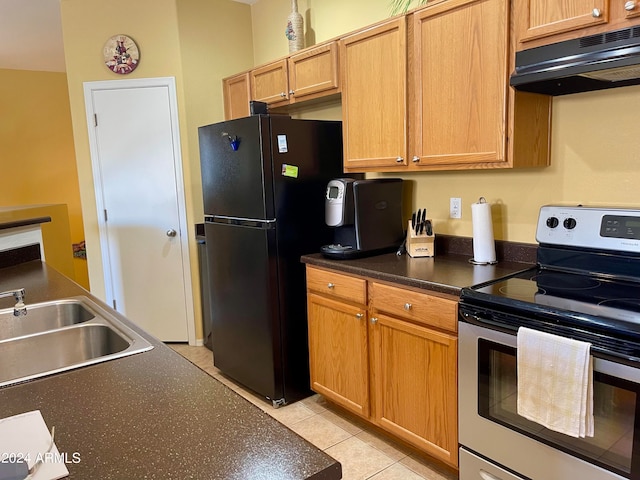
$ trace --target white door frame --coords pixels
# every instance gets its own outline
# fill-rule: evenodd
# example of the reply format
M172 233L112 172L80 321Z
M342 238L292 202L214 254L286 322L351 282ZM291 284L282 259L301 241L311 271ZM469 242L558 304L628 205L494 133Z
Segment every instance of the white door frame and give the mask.
M103 213L105 209L102 191L102 180L98 156L98 147L96 131L94 127L94 109L92 99L93 91L106 90L156 87L168 87L172 132L172 138L177 197L183 268L183 285L184 285L188 340L190 345L196 345L193 295L191 277L191 266L189 252L189 228L187 222L186 208L178 115L176 87L174 77L158 77L154 78L130 79L83 82L86 113L94 186L103 270L106 294L107 298L114 298L114 293L112 287L109 252L108 248L106 223Z

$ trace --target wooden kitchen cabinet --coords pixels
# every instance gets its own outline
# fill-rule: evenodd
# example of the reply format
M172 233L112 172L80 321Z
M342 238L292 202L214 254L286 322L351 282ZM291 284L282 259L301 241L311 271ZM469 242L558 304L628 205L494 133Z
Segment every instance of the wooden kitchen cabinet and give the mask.
M341 39L340 52L342 87L344 162L346 172L400 172L546 166L549 161L550 116L551 100L548 96L515 92L508 86L508 76L513 67L508 0L450 0L429 5L406 16L382 23Z
M249 72L250 77L252 99L263 102L275 107L329 95L339 92L338 72L339 68L338 62L337 43L334 41L303 50L280 60L255 68Z
M339 76L338 49L337 42L333 41L313 48L307 49L295 54L290 55L288 59L289 97L291 103L309 100L315 98L334 94L339 92Z
M419 168L448 167L498 164L506 162L506 134L508 88L506 84L508 59L508 5L506 0L474 0L463 2L446 2L433 8L420 10L412 15L413 30L412 57L413 84L411 90L414 95L410 133L412 166Z
M244 73L223 79L223 94L224 100L225 120L229 120L249 116L250 110L249 103L251 99L250 82L249 72Z
M287 66L287 58L259 67L250 71L251 85L251 95L253 100L264 102L270 105L288 101L289 97L289 86Z
M309 349L311 388L315 391L345 408L365 418L369 415L368 347L366 309L366 281L336 273L307 267Z
M307 287L311 388L333 402L367 419L374 424L449 465L457 467L457 298L420 291L307 265Z
M376 424L433 456L453 466L458 465L457 403L457 301L372 282L370 286L371 298L370 338L372 339L371 358L374 381L375 400L373 414Z
M345 172L360 172L368 170L387 171L394 168L407 166L407 80L406 17L401 17L340 39L340 49L344 158Z
M640 24L640 3L636 0L514 0L517 49L520 50L580 37L588 36L609 31L627 28Z

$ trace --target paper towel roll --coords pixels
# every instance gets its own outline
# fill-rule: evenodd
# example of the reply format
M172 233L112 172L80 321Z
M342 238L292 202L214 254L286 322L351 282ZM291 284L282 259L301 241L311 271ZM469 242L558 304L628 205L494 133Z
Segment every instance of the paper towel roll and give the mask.
M474 253L473 262L484 264L496 262L495 244L494 240L491 210L491 205L487 203L483 196L478 202L471 205L472 215L473 237L473 251Z

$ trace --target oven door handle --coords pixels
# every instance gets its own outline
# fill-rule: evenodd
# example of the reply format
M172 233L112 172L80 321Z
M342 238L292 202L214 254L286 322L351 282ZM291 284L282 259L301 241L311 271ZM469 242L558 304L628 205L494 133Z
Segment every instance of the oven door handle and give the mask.
M511 335L517 335L518 327L514 325L509 325L505 323L493 320L490 315L486 315L481 316L475 313L471 313L465 310L460 312L461 320L476 326L491 328Z

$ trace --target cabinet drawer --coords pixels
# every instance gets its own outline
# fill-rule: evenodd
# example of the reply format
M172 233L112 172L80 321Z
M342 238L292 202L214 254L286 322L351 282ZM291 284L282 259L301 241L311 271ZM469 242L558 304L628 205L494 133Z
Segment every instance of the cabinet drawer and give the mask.
M428 294L372 282L371 287L371 306L375 309L422 324L457 332L457 300L450 300Z
M313 291L332 297L339 298L362 304L366 304L366 280L329 271L319 269L312 267L307 267L307 289Z

